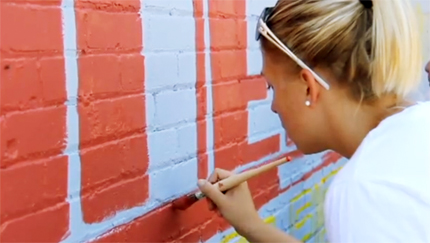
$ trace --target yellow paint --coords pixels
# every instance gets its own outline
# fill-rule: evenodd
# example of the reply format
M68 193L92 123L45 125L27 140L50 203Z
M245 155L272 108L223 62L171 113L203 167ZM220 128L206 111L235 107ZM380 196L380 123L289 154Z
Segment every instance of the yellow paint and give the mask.
M302 241L307 241L312 237L312 233L310 233L306 234L303 238Z
M222 240L221 243L225 243L229 242L239 236L239 235L235 230L234 232L230 234L225 236Z
M276 225L276 217L272 215L273 216L270 216L263 220L265 221L265 222L269 224Z
M304 190L300 193L291 199L290 202L296 202L303 196L307 193L312 191L312 189L306 189Z
M250 243L243 237L241 237L237 243Z
M322 187L327 181L339 171L342 167L337 168L324 177L322 179L319 183L314 184L312 188L304 190L290 200L289 210L290 214L290 222L294 222L295 218L296 218L306 209L315 205L318 207L316 211L316 217L313 217L313 215L308 214L295 224L293 229L301 229L305 224L309 220L313 220L312 222L315 226L310 228L314 231L319 228L323 226L324 219L323 218L323 208L322 206L324 195L327 189L326 187ZM225 236L220 243L227 243L239 237L238 243L249 243L245 238L240 236L237 232L233 232ZM307 202L295 212L294 211L293 203L296 202L307 194L307 193L311 193L311 198L310 202ZM264 222L276 226L276 217L272 215L264 219ZM312 236L312 232L308 232L302 240L304 241L309 240ZM323 227L322 234L323 235L325 234L325 230Z
M297 229L301 229L310 218L311 218L313 217L309 214L307 215L297 223L294 227Z
M227 243L237 238L238 237L240 237L237 243L249 243L245 238L241 236L235 231L225 236L220 243ZM276 217L272 215L264 219L264 222L268 224L276 225Z
M300 214L301 213L308 208L312 206L312 203L310 202L306 202L305 204L296 211L296 216L297 218Z

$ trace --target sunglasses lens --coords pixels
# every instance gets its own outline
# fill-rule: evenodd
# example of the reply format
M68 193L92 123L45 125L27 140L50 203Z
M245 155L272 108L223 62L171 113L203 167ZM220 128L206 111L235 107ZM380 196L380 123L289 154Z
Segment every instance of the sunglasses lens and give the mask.
M261 35L259 31L260 27L260 20L263 20L263 22L266 22L272 12L273 8L274 7L267 7L265 8L264 8L257 22L255 37L256 41L258 41L260 39Z

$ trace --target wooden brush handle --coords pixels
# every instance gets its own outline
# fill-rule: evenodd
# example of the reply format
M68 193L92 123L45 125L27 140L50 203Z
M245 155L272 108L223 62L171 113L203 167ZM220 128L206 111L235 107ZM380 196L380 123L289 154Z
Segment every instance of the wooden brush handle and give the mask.
M285 157L283 158L275 161L264 165L257 168L251 169L247 171L237 174L235 174L214 184L218 186L220 190L221 191L225 191L230 189L249 179L280 165L290 161L289 157Z

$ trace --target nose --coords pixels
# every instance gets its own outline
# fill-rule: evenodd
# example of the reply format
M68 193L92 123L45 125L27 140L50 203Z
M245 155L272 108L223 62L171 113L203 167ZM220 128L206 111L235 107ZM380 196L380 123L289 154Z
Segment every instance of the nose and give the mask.
M276 109L274 100L272 100L271 106L271 110L276 114L277 114L277 109Z

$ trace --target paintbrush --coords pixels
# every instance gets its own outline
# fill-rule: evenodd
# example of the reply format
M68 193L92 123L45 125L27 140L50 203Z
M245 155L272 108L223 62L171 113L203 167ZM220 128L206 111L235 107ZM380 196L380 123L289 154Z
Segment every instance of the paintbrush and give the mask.
M259 167L248 170L238 174L235 174L225 179L219 181L214 184L218 187L221 192L224 192L248 180L249 179L261 174L271 169L287 162L291 161L291 157L287 156L275 161L266 164ZM206 197L205 194L198 190L197 192L187 195L181 197L171 202L174 209L185 210L199 200Z

